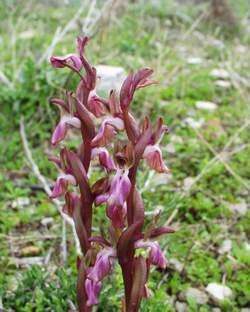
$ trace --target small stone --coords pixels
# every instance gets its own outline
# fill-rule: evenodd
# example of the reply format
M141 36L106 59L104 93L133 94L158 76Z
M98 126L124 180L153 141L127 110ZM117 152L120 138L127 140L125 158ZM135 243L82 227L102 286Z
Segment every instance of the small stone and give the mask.
M183 183L183 187L185 191L189 191L193 184L194 184L195 180L196 179L192 177L188 177L184 179Z
M25 257L23 258L10 258L10 262L15 264L17 266L15 267L26 268L33 265L38 265L42 266L44 263L44 257Z
M96 65L97 75L97 90L102 91L108 91L112 89L119 91L123 82L126 77L126 73L124 69L125 68L119 67L102 65L98 65L97 67Z
M224 240L221 246L218 251L220 254L224 254L230 252L230 251L232 248L232 241L230 240Z
M193 300L198 304L203 305L201 304L205 304L208 302L208 298L207 294L200 290L195 288L188 288L180 293L179 298L180 300L187 301L188 299L192 299Z
M239 311L242 312L250 312L250 308L243 308Z
M174 144L172 143L170 143L166 145L164 149L166 152L171 154L175 154L176 150Z
M243 216L244 215L247 213L248 207L246 202L242 201L241 203L231 204L233 203L227 203L225 204L227 208L233 212L235 212Z
M215 283L209 283L206 289L207 292L211 298L215 303L219 303L225 300L225 299L229 299L232 298L233 294L232 290L229 287Z
M43 226L47 227L51 226L54 222L54 218L50 217L47 217L43 218L40 222Z
M172 174L165 174L155 173L150 182L150 185L155 186L161 185L165 185L169 184L172 180L173 178Z
M210 73L211 76L217 78L224 79L228 79L230 76L229 72L224 69L213 69Z
M177 312L188 312L188 306L187 304L182 302L176 301L175 306Z
M198 129L202 127L203 126L205 122L203 118L201 118L197 120L196 120L191 117L188 117L184 119L183 122L184 125L188 125L192 128L194 129Z
M41 249L39 247L35 246L26 246L28 247L24 247L23 250L22 248L20 252L21 256L36 256L40 254L41 253Z
M179 144L183 144L183 140L181 136L175 135L174 134L170 136L170 141L173 143Z
M170 260L168 261L171 268L172 266L174 270L180 273L183 271L183 266L184 268L183 264L177 259L173 258L172 259L168 259Z
M201 58L197 57L190 57L187 59L187 63L193 65L201 64L203 60Z
M214 102L204 101L197 101L195 105L196 105L196 108L203 110L211 111L215 111L217 108L217 104L213 103Z
M20 197L18 198L12 202L12 208L19 208L21 209L30 204L30 199L26 197Z
M19 38L22 39L30 39L34 37L35 36L35 32L32 30L29 30L22 32L19 34Z
M245 244L245 249L248 251L250 251L250 244L248 242L245 242L244 246Z
M216 82L215 80L215 85L222 88L230 88L231 87L231 83L229 81L221 80L217 80Z

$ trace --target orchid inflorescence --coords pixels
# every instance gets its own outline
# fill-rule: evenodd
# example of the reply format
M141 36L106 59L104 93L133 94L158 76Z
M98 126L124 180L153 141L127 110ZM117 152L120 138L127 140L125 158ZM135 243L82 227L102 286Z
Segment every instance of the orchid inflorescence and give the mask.
M131 71L121 87L119 99L113 89L110 93L108 99L104 99L96 94L96 68L90 65L84 54L84 50L89 38L77 38L77 54L69 54L64 57L51 57L51 65L56 68L68 68L80 76L80 81L75 92L66 91L66 100L54 98L50 101L60 108L61 118L53 133L51 141L53 145L60 143L66 136L68 131L72 128L78 129L81 134L82 141L77 150L73 151L65 147L61 148L60 157L49 157L62 171L57 179L52 192L51 198L64 196L66 201L62 211L73 219L77 235L79 239L82 254L77 261L78 274L77 287L77 299L79 312L90 311L92 306L97 305L103 279L110 273L114 264L119 263L123 276L125 295L122 306L123 311L130 312L139 310L141 299L149 297L149 291L146 285L151 264L165 269L166 260L164 255L155 239L160 235L175 232L171 228L163 226L158 227L154 226L160 215L154 216L153 220L145 227L145 220L144 207L141 195L136 186L136 175L141 159L144 159L149 167L159 173L165 173L169 171L163 161L159 143L163 136L167 131L167 127L163 123L163 119L159 117L155 130L146 116L140 126L129 110L136 90L157 83L149 78L153 71L148 68L141 69L136 73ZM93 206L98 206L106 203L106 213L109 223L107 236L102 228L98 237L92 235ZM91 161L97 159L102 170L104 176L91 185L88 175ZM141 253L136 250L146 249L147 253ZM113 149L113 157L109 153Z

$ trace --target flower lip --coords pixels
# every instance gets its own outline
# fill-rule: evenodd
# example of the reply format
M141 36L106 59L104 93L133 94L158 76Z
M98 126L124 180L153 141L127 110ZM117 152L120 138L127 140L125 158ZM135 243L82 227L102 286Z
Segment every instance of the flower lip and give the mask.
M160 149L157 145L148 145L145 149L143 154L143 158L145 158L148 165L151 169L153 169L159 173L169 173L169 169L168 168L164 163L162 157L162 153Z
M71 62L73 66L78 72L80 71L82 67L82 63L78 55L76 54L68 54L65 56L52 56L50 59L50 61L53 67L58 68L63 68L70 64Z

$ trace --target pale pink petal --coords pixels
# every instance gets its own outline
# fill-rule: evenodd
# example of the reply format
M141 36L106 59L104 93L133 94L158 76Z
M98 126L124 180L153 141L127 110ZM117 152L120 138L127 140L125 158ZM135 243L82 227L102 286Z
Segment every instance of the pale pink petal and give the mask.
M97 282L102 280L109 272L111 268L112 260L112 259L116 257L116 250L112 248L103 248L97 255L96 260L94 265L90 270L90 271L87 276L87 278Z
M69 54L63 57L59 56L52 56L50 60L51 63L53 67L58 68L62 68L66 66L70 61L77 71L80 71L82 66L82 63L78 55L74 54Z
M87 296L88 300L87 301L87 305L88 307L99 304L98 303L98 297L101 290L102 284L102 283L98 281L98 282L91 280L87 278L85 281L85 289Z
M127 210L126 208L126 204L125 204L122 206L108 205L107 210L107 215L110 219L112 221L112 225L116 228L123 228L124 226L124 219L126 215Z
M165 268L166 266L166 259L162 251L161 250L159 245L158 242L152 241L137 240L135 244L135 248L150 248L150 250L149 259L151 263L161 268Z
M108 150L106 148L102 147L100 148L94 148L92 149L91 158L93 159L97 156L99 156L99 159L100 165L108 170L115 170L115 166L112 159L109 154Z
M131 188L131 183L128 177L128 171L123 172L119 170L113 178L111 184L110 193L110 197L107 204L112 205L123 206L127 198Z
M81 127L81 123L79 119L76 117L75 117L68 115L63 115L61 118L60 122L59 122L54 131L51 139L51 143L54 145L57 144L64 139L67 133L67 131L70 125L71 126L76 128L80 128Z
M100 194L102 195L98 195L95 200L95 205L98 206L107 201L110 196L109 194Z
M87 106L88 110L92 113L97 117L100 117L105 115L106 111L104 101L94 92L96 91L91 91L89 95L89 97L87 102Z
M162 157L162 153L160 149L157 145L148 145L145 150L143 156L145 159L149 167L160 173L168 173L169 171L168 167L164 164Z
M115 118L111 118L105 119L102 123L100 128L97 134L93 139L91 143L93 147L102 147L106 146L117 133L117 129L118 130L120 131L124 129L124 125L123 120L117 117Z
M51 198L55 198L63 195L67 192L68 184L74 185L75 186L77 184L75 179L74 176L73 176L69 174L64 174L60 176L57 179L52 192L51 197Z

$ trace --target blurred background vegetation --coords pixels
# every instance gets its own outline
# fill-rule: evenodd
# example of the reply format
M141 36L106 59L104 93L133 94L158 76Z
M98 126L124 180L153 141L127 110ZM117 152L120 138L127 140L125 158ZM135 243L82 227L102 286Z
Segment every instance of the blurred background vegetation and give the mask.
M1 0L0 5L0 183L0 311L66 311L75 306L75 252L70 229L67 236L68 259L66 263L62 263L61 253L61 220L54 205L49 200L31 168L24 151L19 129L20 119L23 115L28 142L34 159L43 175L52 183L57 174L56 169L47 161L47 156L57 152L50 146L50 135L59 117L57 111L49 105L49 97L62 94L64 87L73 88L78 81L65 70L57 71L49 66L48 58L51 54L60 55L73 52L75 39L77 35L89 34L91 40L86 53L91 63L124 67L127 73L130 68L136 69L147 66L155 70L154 78L160 81L159 85L139 92L133 104L133 110L139 118L148 113L154 121L160 113L170 129L170 133L163 143L163 153L172 175L147 174L142 168L138 176L147 212L150 217L160 209L162 213L159 224L167 223L176 229L176 233L160 240L170 265L165 271L154 271L148 284L152 295L149 301L142 304L142 311L250 311L250 285L249 281L250 265L250 212L249 208L250 176L249 110L250 80L250 0L227 1L173 0L123 1L119 0L95 1L67 0L63 1ZM122 294L122 281L118 270L104 285L98 311L119 311ZM219 299L206 288L211 283L222 285L233 294ZM103 209L96 211L96 225L105 220ZM69 144L77 144L79 138L73 133Z

